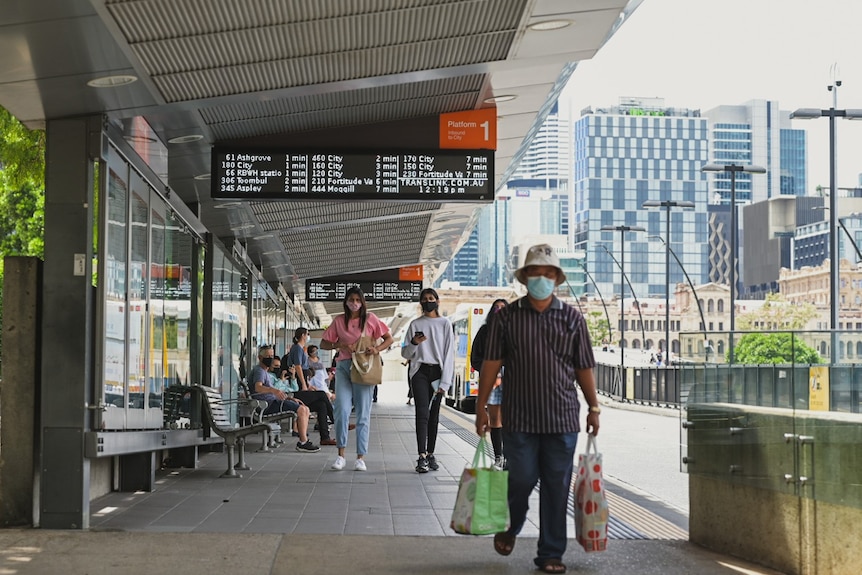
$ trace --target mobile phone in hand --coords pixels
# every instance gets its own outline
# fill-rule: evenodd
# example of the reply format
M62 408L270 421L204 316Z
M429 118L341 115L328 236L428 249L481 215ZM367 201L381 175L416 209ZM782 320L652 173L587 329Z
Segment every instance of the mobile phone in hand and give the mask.
M414 333L414 338L424 337L424 332L420 331L418 331Z

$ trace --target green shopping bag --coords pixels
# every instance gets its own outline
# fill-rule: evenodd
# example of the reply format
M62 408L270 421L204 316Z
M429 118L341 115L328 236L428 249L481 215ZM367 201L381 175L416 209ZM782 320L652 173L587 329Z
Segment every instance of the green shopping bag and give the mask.
M480 535L492 534L508 530L510 523L508 500L508 471L495 469L487 464L485 452L486 441L484 436L480 438L472 464L465 467L461 475L457 497L451 520L450 526L455 532L463 534Z

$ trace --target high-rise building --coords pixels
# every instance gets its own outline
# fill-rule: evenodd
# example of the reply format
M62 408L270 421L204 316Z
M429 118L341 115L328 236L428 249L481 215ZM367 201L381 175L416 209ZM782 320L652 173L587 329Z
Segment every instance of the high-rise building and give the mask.
M642 226L648 231L640 233L630 232L625 235L625 271L636 298L665 297L668 287L665 274L665 248L661 241L649 236L659 236L665 240L695 283L705 283L708 257L707 230L707 185L705 176L700 170L708 158L708 134L707 121L698 110L667 107L661 98L622 98L617 106L589 108L583 110L574 130L574 210L572 226L573 248L586 251L587 266L605 298L620 292L620 270L614 259L621 263L623 243L620 232L600 231L603 226ZM667 237L666 209L643 209L646 200L695 202L695 209L671 208L670 238ZM670 286L686 281L683 272L671 257ZM587 292L596 293L592 284L584 286Z
M493 205L483 208L478 220L478 273L480 285L509 285L512 281L512 254L514 247L540 235L569 235L569 195L567 189L567 181L569 176L570 140L567 119L561 116L555 104L505 188L499 192Z
M467 240L438 279L437 286L444 280L456 282L463 286L475 286L484 284L479 283L477 271L479 268L478 251L479 237L479 228L474 226Z
M741 105L722 105L705 112L709 122L711 146L710 163L721 164L754 165L766 168L765 175L737 172L735 176L735 198L738 209L748 204L758 203L781 196L805 196L807 192L806 137L804 130L792 129L788 111L781 111L776 101L757 99ZM730 267L730 214L728 207L722 209L710 209L709 227L710 231L709 244L715 248L711 251L709 277L711 281L728 284ZM738 280L737 293L742 297L762 297L764 286L776 286L777 272L768 274L769 279L761 275L748 281L745 277L745 236L743 220L737 212L738 242L736 276ZM710 175L710 205L731 206L731 172L718 172ZM756 269L756 263L747 269Z

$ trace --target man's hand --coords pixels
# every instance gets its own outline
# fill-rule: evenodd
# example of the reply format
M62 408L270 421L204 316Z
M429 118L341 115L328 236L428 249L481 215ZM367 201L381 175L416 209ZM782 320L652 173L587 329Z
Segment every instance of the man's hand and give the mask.
M476 431L479 436L484 436L487 431L489 427L489 417L484 405L479 406L477 403L476 410Z
M588 412L586 423L587 423L587 432L593 436L597 436L599 429L600 425L599 420L599 413Z

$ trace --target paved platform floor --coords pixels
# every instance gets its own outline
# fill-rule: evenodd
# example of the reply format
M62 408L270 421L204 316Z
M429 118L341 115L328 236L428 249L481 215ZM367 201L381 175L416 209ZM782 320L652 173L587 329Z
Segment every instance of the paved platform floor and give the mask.
M112 493L92 501L90 531L0 530L0 574L189 574L274 575L304 573L469 573L475 575L535 572L532 560L536 549L537 495L528 522L511 557L501 557L494 552L491 538L455 535L448 526L460 472L475 451L476 438L470 417L445 409L436 452L441 470L421 475L415 472L415 431L412 411L400 397L374 405L367 472L353 472L351 456L345 471L330 471L336 448L327 446L317 453L297 453L291 440L272 453L255 453L256 440L252 440L247 458L252 469L236 479L220 478L227 464L223 453L202 454L197 469L160 470L155 492ZM775 574L769 570L710 552L687 542L687 517L655 500L616 486L608 486L612 518L609 551L587 555L572 538L564 560L571 572L595 574Z

